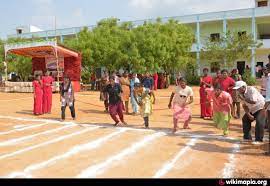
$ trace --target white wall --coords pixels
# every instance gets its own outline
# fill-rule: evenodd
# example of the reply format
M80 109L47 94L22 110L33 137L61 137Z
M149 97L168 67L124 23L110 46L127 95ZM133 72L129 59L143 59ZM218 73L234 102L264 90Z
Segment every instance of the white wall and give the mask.
M265 66L268 62L268 54L257 54L256 57L256 61L255 65L257 65L257 62L264 62L264 64ZM235 64L234 67L227 69L230 71L235 68L237 68L237 61L245 61L245 65L249 65L247 66L251 67L251 60L249 59L250 60L244 59L240 59L236 61L235 60ZM201 74L204 68L208 68L210 72L210 64L205 61L201 60L200 70L201 72ZM214 74L216 73L212 73L210 74Z
M256 63L259 62L264 62L264 64L265 66L268 62L268 55L256 55Z

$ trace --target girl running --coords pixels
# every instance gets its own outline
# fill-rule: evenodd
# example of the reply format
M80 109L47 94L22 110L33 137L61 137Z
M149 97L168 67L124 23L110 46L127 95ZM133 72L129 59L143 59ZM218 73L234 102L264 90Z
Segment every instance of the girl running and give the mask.
M152 114L153 110L153 104L155 104L155 96L154 91L148 88L143 87L143 84L136 84L134 92L136 102L137 102L140 107L140 111L142 118L143 116L145 128L149 129L149 116Z
M171 95L168 107L173 109L173 122L174 124L173 133L175 133L179 127L178 128L178 123L179 119L185 120L184 121L184 129L190 129L189 124L191 120L191 110L189 106L192 102L193 104L193 93L192 88L186 85L186 81L182 76L178 81L178 86L176 86L175 90Z
M214 87L214 89L208 89L206 90L208 94L209 95L210 95L213 101L213 110L214 114L213 116L213 120L217 128L223 129L223 135L228 135L229 131L229 125L231 117L232 103L232 99L229 93L223 91L220 84L215 84Z

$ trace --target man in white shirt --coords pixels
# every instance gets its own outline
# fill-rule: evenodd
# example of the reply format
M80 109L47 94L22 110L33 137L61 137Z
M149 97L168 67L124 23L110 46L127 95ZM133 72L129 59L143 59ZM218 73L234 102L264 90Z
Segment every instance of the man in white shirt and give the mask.
M251 86L247 86L246 82L241 81L237 81L235 85L234 89L238 90L240 94L239 96L243 103L243 107L245 111L245 114L242 119L242 124L243 128L244 136L243 135L244 140L252 140L251 131L251 123L256 120L255 133L255 143L253 144L259 144L257 143L263 142L264 132L265 121L266 119L264 107L265 105L265 100L264 98L257 89Z
M268 130L270 130L270 66L266 71L268 72L268 76L267 76L265 84L266 84L265 89L266 87L265 97L266 95L265 99L265 103L266 102L264 107L267 117Z

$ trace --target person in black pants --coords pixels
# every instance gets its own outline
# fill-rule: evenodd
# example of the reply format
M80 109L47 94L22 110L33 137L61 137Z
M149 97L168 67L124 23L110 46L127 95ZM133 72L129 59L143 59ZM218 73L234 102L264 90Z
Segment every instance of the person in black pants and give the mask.
M245 113L245 114L242 119L242 123L244 136L243 137L245 141L248 141L252 140L251 131L251 123L256 120L255 133L255 140L254 144L260 144L260 142L263 142L264 133L264 129L266 118L264 106L265 106L265 102L264 98L256 88L249 86L244 82L242 81L238 81L233 89L238 90L239 92L240 99L242 100Z
M75 107L74 103L75 103L74 91L71 80L70 79L67 75L65 75L64 80L60 87L60 92L61 98L60 96L61 106L61 118L63 122L65 119L65 114L66 106L69 106L71 113L71 115L74 121L76 118L75 111Z

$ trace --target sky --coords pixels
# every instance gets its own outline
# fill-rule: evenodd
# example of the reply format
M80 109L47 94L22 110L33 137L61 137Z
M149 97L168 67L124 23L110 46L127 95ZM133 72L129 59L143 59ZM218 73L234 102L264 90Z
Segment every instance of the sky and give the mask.
M100 20L105 18L114 17L118 18L122 21L130 21L137 20L160 17L178 16L192 14L210 12L236 9L249 8L254 7L255 1L253 0L1 0L0 9L0 37L5 39L8 34L15 34L15 30L17 26L29 25L33 25L45 30L54 29L54 21L56 16L56 27L61 28L94 25Z

